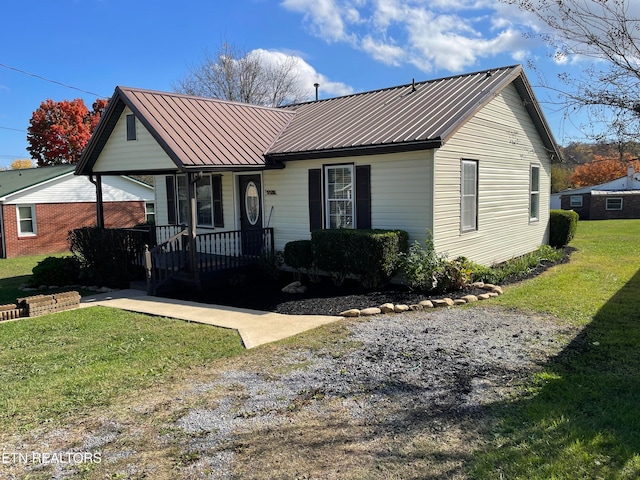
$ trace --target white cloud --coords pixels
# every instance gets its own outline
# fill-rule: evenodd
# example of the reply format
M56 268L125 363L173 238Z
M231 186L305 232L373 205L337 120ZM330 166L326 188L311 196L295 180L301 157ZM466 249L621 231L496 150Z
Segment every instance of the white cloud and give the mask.
M480 59L500 55L511 55L515 61L522 61L532 42L524 38L519 26L530 25L532 16L521 12L517 7L492 0L282 0L282 7L304 14L304 21L309 24L313 33L329 42L345 42L366 53L377 61L394 66L412 64L424 71L442 69L454 72L459 72L477 63Z
M343 7L337 4L336 0L283 0L282 5L288 9L303 14L306 21L310 22L314 33L329 42L350 41L351 37L347 32L345 20L350 21L359 20L359 14L357 10L347 5Z

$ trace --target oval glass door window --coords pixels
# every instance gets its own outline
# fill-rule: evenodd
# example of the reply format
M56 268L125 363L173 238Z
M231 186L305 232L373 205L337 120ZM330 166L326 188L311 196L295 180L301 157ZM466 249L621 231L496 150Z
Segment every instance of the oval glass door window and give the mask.
M252 181L247 184L245 192L245 206L247 219L251 225L255 225L259 218L260 209L259 202L259 195L257 187L255 183Z

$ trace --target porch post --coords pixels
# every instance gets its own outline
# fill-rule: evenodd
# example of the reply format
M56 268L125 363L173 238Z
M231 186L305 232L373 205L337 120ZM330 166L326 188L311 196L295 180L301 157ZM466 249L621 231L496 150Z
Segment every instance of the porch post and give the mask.
M197 208L196 203L196 189L195 184L198 177L191 172L187 172L186 180L187 178L188 200L187 204L188 208L188 240L189 270L193 278L197 280L197 266L196 243Z
M102 190L101 175L96 175L94 180L92 176L89 176L89 180L95 185L96 189L96 224L98 228L104 228L104 214L103 199Z

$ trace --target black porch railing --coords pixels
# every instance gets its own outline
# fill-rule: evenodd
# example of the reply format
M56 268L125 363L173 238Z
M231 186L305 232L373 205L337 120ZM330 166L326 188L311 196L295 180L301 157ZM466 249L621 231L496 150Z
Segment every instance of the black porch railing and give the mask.
M152 248L146 249L144 263L147 273L148 293L155 294L160 287L172 279L181 276L199 285L203 274L219 272L259 263L261 256L274 253L274 236L273 227L247 231L210 232L196 235L194 255L189 255L188 232L181 227L169 226L157 226L153 234L156 240L163 240ZM190 265L190 257L194 264Z

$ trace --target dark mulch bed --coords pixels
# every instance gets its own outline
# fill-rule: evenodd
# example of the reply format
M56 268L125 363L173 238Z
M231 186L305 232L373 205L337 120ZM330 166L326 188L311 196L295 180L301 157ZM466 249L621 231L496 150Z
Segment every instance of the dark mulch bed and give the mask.
M319 283L315 283L303 278L303 283L307 288L306 293L294 294L283 293L280 289L294 280L290 274L281 274L277 279L266 278L257 271L233 276L226 280L213 285L205 286L202 291L186 290L174 290L166 296L211 304L215 304L288 314L307 314L334 315L352 308L364 308L378 306L384 303L403 304L409 305L418 303L422 300L447 297L459 297L470 293L475 294L482 293L482 290L472 289L436 294L412 291L401 285L391 285L375 290L366 290L354 282L347 281L340 287L335 286L328 278ZM524 275L507 279L502 285L521 281L538 275L555 264L548 261ZM569 260L571 249L565 249L565 257L559 263L563 263Z

